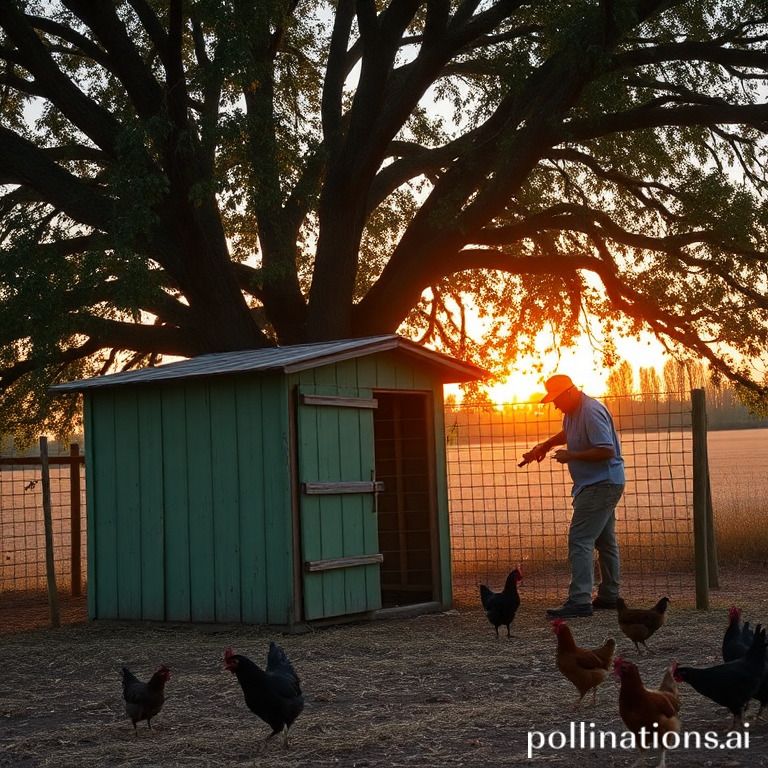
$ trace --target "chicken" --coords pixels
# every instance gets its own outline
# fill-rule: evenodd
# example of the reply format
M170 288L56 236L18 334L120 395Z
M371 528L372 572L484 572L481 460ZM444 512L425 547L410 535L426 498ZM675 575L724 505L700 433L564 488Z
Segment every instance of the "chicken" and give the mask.
M283 747L288 748L288 730L304 708L304 699L300 686L300 680L283 649L274 642L270 642L265 671L245 656L235 654L231 648L226 649L224 659L225 668L235 674L242 689L246 704L250 710L270 726L273 731L263 740L262 749L273 736L283 732Z
M732 606L729 610L729 623L723 638L722 649L722 656L724 661L729 662L744 656L748 650L752 642L754 634L749 628L748 623L742 627L741 620L741 610ZM744 630L745 626L748 633L745 637Z
M669 694L670 693L679 710L681 700L680 696L678 683L675 681L674 674L677 665L673 664L666 670L658 689Z
M620 629L635 645L636 650L640 653L639 642L647 649L646 641L665 623L667 607L670 601L669 597L662 597L652 609L629 609L622 598L617 598L617 616Z
M657 730L660 739L668 732L680 732L681 723L679 718L680 702L671 670L667 670L658 690L650 690L643 685L637 666L631 662L617 657L614 663L614 674L620 679L619 708L620 715L629 730L639 736L643 728L646 733L653 733ZM665 751L662 747L659 768L665 766Z
M754 697L758 700L760 706L757 714L755 720L759 719L764 709L768 704L768 661L767 663L759 687Z
M593 704L596 704L596 696L597 686L603 682L608 674L615 649L615 639L607 638L602 646L591 650L578 647L575 642L569 626L561 619L557 619L552 622L553 630L557 637L557 645L556 658L558 669L577 689L580 695L575 707L579 706L588 691L593 690Z
M497 638L499 626L506 625L508 637L510 637L510 626L520 605L520 598L517 588L518 582L522 581L522 575L519 568L515 568L508 576L502 593L495 593L485 585L479 585L481 602L490 623L494 626Z
M742 630L742 641L744 645L748 648L751 644L754 638L754 630L750 626L750 622L744 622Z
M145 719L151 730L151 719L160 712L164 703L164 688L166 683L170 678L170 670L162 664L147 683L141 681L126 667L122 667L122 682L126 713L133 723L134 730L137 734L137 723Z
M733 714L733 726L743 723L744 711L749 701L758 693L764 673L766 654L766 631L757 625L753 642L745 656L729 662L707 668L676 667L674 677L677 682L685 681L699 693L726 708Z
M750 627L749 622L741 623L741 610L732 606L729 610L729 623L723 639L722 650L723 661L728 662L745 656L751 646L754 639L754 631ZM755 719L759 719L765 706L768 702L768 667L763 674L761 682L754 696L758 700L760 707ZM744 712L746 715L746 705Z

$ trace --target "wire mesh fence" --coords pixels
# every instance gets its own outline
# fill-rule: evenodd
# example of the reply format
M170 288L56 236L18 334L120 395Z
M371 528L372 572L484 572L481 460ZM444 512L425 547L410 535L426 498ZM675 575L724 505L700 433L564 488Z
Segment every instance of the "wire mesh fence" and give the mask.
M0 458L0 593L15 592L44 592L46 588L46 555L42 492L42 471L39 457ZM50 462L54 562L58 590L75 591L84 578L86 557L85 489L83 457L51 457ZM78 472L78 482L72 482L72 471ZM73 565L78 570L73 581ZM73 521L73 510L80 520ZM73 489L78 499L72 499Z
M571 482L567 467L549 459L519 468L522 452L562 430L561 416L553 407L527 403L500 405L462 403L446 410L446 432L454 594L457 604L477 604L479 582L501 590L507 573L519 563L523 568L525 597L559 602L566 597L569 578L567 551ZM694 587L691 407L689 401L644 395L601 398L612 412L622 445L627 481L625 492L617 510L617 530L622 562L622 590L629 604L662 596L692 597Z
M463 403L445 409L454 598L458 605L476 605L479 582L500 590L510 569L521 563L525 579L522 586L526 599L559 601L566 596L568 583L567 536L570 513L570 477L566 467L549 459L519 468L522 452L561 430L561 416L554 408L531 404L496 405ZM630 604L667 594L674 598L691 598L694 590L691 401L636 395L603 399L615 417L625 459L627 486L617 512L617 530L622 559L622 589ZM0 603L9 604L8 595L39 594L39 604L45 605L45 548L40 459L13 459L11 464L0 457ZM69 461L57 456L51 463L55 564L58 588L63 594L72 586L72 509L76 506L82 532L79 549L81 578L85 578L86 548L84 467L80 456L77 463L80 485L73 504Z

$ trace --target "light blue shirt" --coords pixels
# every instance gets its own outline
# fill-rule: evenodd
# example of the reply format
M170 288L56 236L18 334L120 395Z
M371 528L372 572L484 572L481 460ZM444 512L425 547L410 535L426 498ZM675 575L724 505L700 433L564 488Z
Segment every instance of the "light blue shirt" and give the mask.
M567 463L573 481L572 496L577 496L579 492L588 486L600 483L625 485L624 462L622 457L620 444L610 412L603 404L581 392L581 402L577 409L564 415L563 426L566 437L566 446L569 451L580 451L595 447L613 448L614 456L606 460L594 462L574 460Z

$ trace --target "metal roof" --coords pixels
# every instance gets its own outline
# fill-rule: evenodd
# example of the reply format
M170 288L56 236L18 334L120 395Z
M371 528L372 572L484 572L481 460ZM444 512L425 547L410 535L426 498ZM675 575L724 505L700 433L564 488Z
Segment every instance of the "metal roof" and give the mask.
M393 350L441 369L443 382L461 382L481 379L489 375L483 369L441 353L430 350L400 336L392 334L379 336L279 347L208 354L159 366L62 383L51 387L50 391L57 393L83 391L98 388L221 375L256 372L277 372L292 373L357 357Z

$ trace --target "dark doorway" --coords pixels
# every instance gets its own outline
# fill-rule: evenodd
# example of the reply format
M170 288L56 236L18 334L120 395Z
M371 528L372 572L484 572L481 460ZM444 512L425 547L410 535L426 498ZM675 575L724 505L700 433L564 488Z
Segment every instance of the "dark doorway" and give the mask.
M375 392L378 407L374 412L375 457L376 479L384 482L384 491L379 493L377 502L379 544L383 559L381 571L382 607L387 608L433 601L436 593L435 558L436 535L434 463L430 439L429 396L422 393L401 393Z

